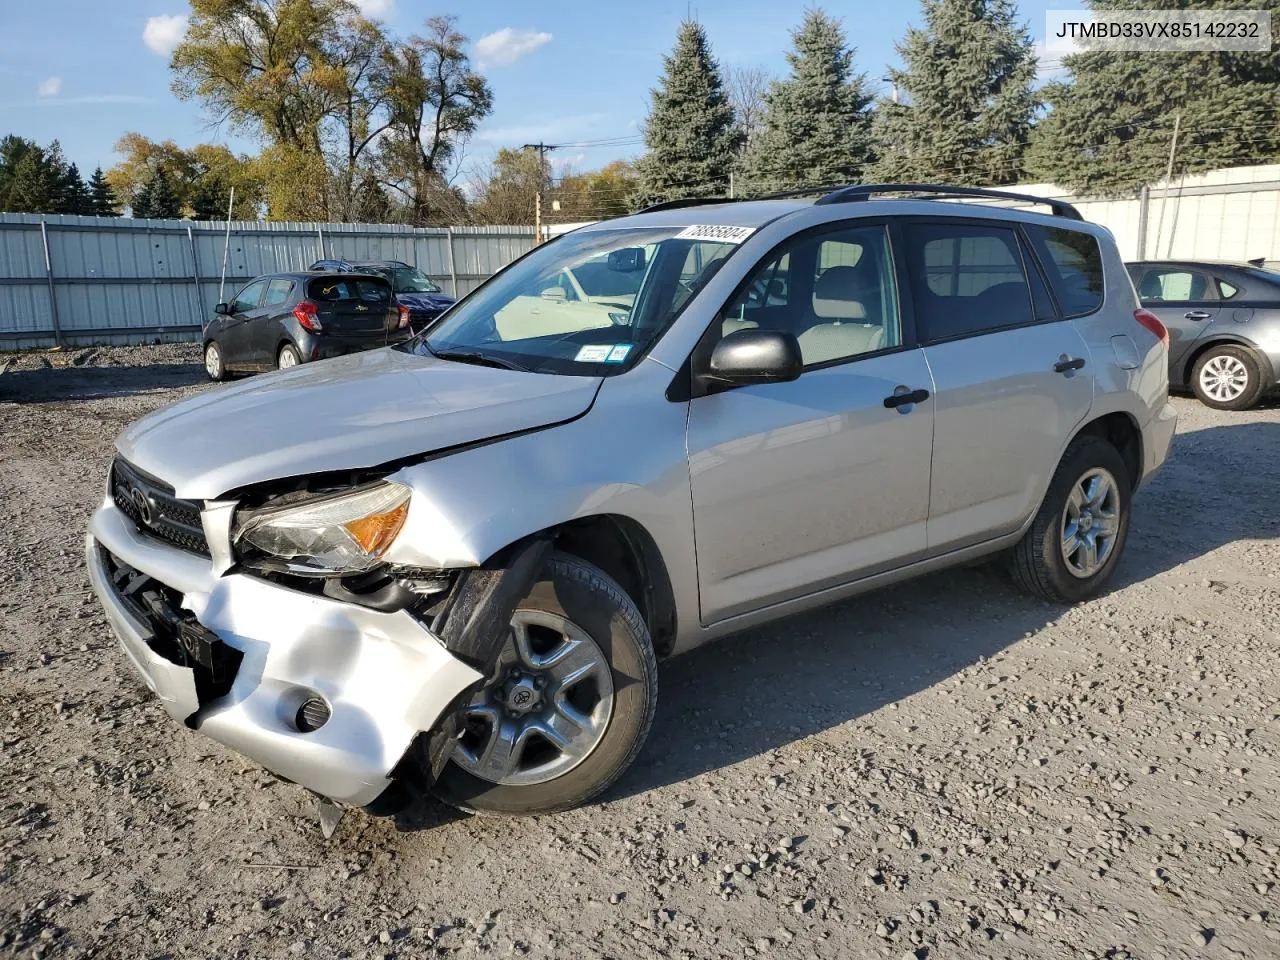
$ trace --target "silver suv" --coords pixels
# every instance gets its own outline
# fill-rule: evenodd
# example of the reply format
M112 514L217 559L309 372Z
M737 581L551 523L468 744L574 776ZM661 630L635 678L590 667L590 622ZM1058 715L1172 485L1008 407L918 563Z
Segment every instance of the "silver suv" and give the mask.
M1066 603L1096 595L1112 575L1126 543L1132 495L1165 461L1173 433L1165 328L1139 304L1112 237L1057 201L1048 215L974 201L1011 194L912 185L913 199L883 199L894 187L849 187L818 197L668 205L581 229L539 247L498 274L407 344L309 365L208 392L147 416L124 432L87 543L92 582L127 653L172 717L338 804L393 810L425 789L468 809L518 814L567 808L598 795L634 761L657 709L657 660L741 629L943 567L1002 553L1015 582L1035 597ZM553 289L564 272L589 261L619 274L620 299L609 311L584 311Z

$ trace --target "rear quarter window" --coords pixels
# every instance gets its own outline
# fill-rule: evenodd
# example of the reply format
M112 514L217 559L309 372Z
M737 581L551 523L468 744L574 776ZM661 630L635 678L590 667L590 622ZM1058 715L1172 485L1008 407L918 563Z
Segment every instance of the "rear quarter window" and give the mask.
M1050 282L1066 317L1078 317L1094 312L1102 306L1104 297L1103 271L1101 253L1097 239L1091 235L1079 231L1029 224L1027 231L1048 274Z
M392 296L390 285L384 281L370 278L355 278L348 276L319 278L309 281L308 298L318 303L349 301L357 300L365 303L388 304Z

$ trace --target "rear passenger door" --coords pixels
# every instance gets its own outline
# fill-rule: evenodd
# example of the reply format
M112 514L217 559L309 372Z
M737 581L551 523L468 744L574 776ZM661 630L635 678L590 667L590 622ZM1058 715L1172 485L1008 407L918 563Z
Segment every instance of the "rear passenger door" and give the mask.
M922 351L911 347L899 307L899 288L885 225L860 221L801 234L775 250L754 268L698 346L698 356L706 356L720 337L755 328L788 332L799 341L805 369L796 381L735 387L691 399L687 435L702 620L709 624L920 559L924 551L933 424L932 386Z
M1142 306L1156 314L1168 329L1170 337L1169 358L1171 371L1180 369L1182 361L1192 346L1212 323L1216 320L1221 308L1214 282L1205 272L1173 264L1165 266L1145 266L1135 283Z
M1036 509L1070 435L1089 413L1093 396L1093 377L1087 345L1069 320L1063 320L1017 226L989 220L915 219L903 223L904 248L916 326L935 385L934 436L927 540L930 554L939 554L1012 532Z

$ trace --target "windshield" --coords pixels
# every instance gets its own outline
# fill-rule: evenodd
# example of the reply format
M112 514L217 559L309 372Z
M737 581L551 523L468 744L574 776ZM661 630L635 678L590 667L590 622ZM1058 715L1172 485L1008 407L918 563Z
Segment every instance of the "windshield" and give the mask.
M751 231L743 228L705 227L662 227L586 231L568 234L535 250L470 295L405 348L458 360L546 373L599 376L616 374L630 367L665 330L673 319Z
M391 283L395 293L439 293L442 289L428 277L416 268L406 266L392 267L372 267L366 268L371 272L376 273L387 278Z

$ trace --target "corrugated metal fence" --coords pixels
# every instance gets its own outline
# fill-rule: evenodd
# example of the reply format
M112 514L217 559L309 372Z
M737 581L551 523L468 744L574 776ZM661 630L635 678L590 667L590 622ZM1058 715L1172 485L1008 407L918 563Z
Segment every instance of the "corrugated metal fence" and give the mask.
M226 234L226 223L17 214L0 214L0 351L65 344L122 343L195 338L218 300ZM321 258L394 259L416 265L456 296L464 294L532 246L532 228L511 227L415 228L398 225L232 222L226 260L226 299L244 282L264 273L305 269Z

